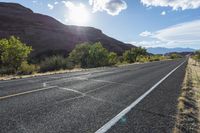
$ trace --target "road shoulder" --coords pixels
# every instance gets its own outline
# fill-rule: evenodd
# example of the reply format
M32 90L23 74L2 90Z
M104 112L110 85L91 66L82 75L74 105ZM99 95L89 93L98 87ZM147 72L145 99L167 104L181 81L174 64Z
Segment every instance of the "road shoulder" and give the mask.
M178 111L176 120L176 124L174 129L174 133L184 133L189 132L196 133L200 131L199 129L200 125L199 120L200 122L200 63L194 62L196 61L190 58L188 62L188 63L184 80L183 85L181 92L181 94L178 100L178 102L179 102L177 107Z

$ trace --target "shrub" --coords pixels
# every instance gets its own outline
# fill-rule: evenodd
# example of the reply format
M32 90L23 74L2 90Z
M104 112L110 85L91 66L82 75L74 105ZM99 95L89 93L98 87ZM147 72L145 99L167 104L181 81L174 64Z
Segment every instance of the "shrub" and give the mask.
M122 63L124 60L123 56L119 56L118 59L118 63Z
M29 63L25 61L23 62L22 62L21 66L20 66L18 74L29 75L27 74L32 74L38 71L38 70L37 66L32 64L27 64Z
M200 60L200 50L198 51L197 52L196 50L195 55L198 60Z
M175 54L170 54L170 59L176 59L181 58L183 57L179 54L173 53Z
M109 53L107 49L104 48L101 44L102 43L97 42L99 43L96 43L92 45L90 45L89 54L88 63L88 67L99 67L109 65L109 61L108 57Z
M88 63L89 51L90 47L90 43L84 43L77 45L72 51L69 55L69 59L73 61L75 65L80 65L82 67L87 67Z
M110 54L109 52L108 59L109 65L113 65L117 64L118 60L118 57L116 53L112 52Z
M143 55L144 57L147 53L146 49L141 47L136 47L138 48L133 48L130 50L125 51L123 55L124 61L129 62L127 63L132 63L136 62L138 57Z
M85 43L77 45L73 51L69 54L69 59L73 61L75 65L79 65L84 68L90 67L88 68L104 66L109 65L109 58L108 60L109 53L107 49L103 48L103 47L100 42L92 44L90 43Z
M75 67L73 61L71 61L68 57L66 60L65 69L73 69Z
M149 61L149 57L145 56L141 55L143 56L139 56L137 59L137 61L142 63L147 62Z
M15 73L15 69L13 68L2 66L0 68L0 75L5 75L14 74Z
M13 36L12 36L8 39L1 39L0 42L0 64L5 67L9 68L10 70L12 69L15 73L18 70L21 65L23 61L26 61L28 56L32 50L33 49L29 46L26 46L26 44L22 43L19 38L17 38Z
M43 72L58 70L62 69L71 68L72 68L73 65L68 62L68 60L61 56L53 56L51 57L45 58L45 60L41 62L40 67L40 71Z

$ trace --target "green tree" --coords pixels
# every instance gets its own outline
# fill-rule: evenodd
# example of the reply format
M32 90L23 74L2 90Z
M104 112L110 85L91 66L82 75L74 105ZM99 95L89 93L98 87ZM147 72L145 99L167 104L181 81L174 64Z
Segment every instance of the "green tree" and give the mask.
M92 44L88 43L83 43L78 45L72 50L72 51L69 55L69 59L73 61L75 65L80 65L82 67L87 67L88 63L89 53L90 45Z
M109 53L107 49L104 48L100 42L96 42L98 43L94 43L93 45L90 45L89 54L88 63L88 67L97 67L104 66L108 65L108 57Z
M110 54L109 52L108 58L110 66L111 65L115 65L118 61L118 57L116 53L112 52Z
M19 70L18 69L21 65L23 61L26 61L28 56L32 50L33 49L29 46L26 46L26 44L22 43L19 38L17 38L13 36L12 36L8 39L1 39L0 42L0 62L3 66L11 68L15 69L13 70L15 71Z
M89 43L85 43L77 45L73 51L69 54L69 59L73 60L73 62L77 65L79 65L84 68L89 67L97 67L104 66L108 65L109 62L108 57L109 53L108 50L103 47L101 43L98 42L93 44Z
M138 57L143 55L143 56L147 54L147 53L146 49L141 47L136 47L138 48L133 48L130 50L125 51L123 55L124 61L129 62L127 63L131 63L136 62Z

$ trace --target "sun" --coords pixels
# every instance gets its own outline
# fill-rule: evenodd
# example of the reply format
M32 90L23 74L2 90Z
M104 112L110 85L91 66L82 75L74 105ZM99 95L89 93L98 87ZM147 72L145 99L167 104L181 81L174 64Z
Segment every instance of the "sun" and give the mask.
M80 3L79 5L75 5L71 6L70 10L69 11L69 19L71 22L72 23L76 25L85 25L89 22L90 18L89 12L88 11L84 5Z

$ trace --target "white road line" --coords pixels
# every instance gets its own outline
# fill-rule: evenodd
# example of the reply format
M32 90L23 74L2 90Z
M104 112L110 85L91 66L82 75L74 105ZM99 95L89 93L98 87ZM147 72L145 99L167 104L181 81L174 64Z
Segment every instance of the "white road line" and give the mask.
M142 95L135 101L123 110L113 118L104 125L99 129L94 133L104 133L106 132L113 126L125 115L132 109L140 102L149 94L159 85L166 79L174 72L186 62L185 60L184 62L183 62L170 72L164 77L154 85L146 92Z
M85 93L83 93L79 91L72 89L61 87L56 86L60 89L61 89L69 91L80 94L84 96L85 96Z
M50 86L50 87L38 89L29 91L27 91L19 93L9 95L5 96L1 96L0 99L1 100L9 98L18 96L32 93L40 91L42 91L54 88L57 86Z
M47 85L44 81L43 86L44 87L48 86Z

